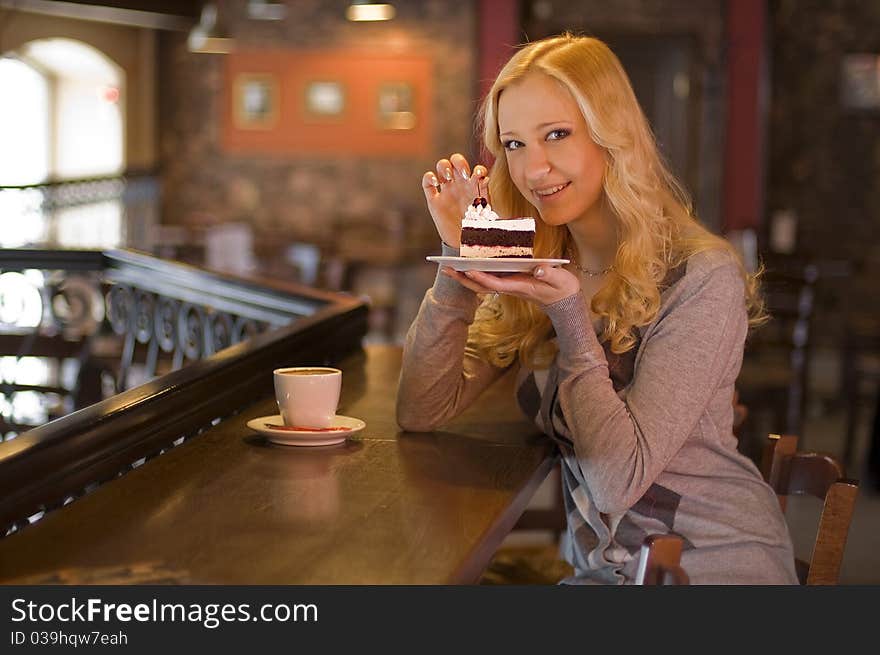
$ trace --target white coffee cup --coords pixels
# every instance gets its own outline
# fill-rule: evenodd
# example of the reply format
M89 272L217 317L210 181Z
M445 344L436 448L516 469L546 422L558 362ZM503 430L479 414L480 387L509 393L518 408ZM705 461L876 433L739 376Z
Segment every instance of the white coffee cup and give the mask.
M277 403L284 425L311 428L325 428L330 427L335 416L339 401L341 389L342 371L335 368L314 366L280 368L273 371L274 385Z

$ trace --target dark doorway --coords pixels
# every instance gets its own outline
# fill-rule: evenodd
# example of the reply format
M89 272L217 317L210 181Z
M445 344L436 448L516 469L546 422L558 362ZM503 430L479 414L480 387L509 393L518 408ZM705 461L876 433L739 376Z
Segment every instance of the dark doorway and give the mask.
M629 76L638 99L651 125L661 150L674 174L694 193L699 187L697 158L699 141L698 126L699 89L693 63L696 44L691 36L632 36L598 35L617 55Z

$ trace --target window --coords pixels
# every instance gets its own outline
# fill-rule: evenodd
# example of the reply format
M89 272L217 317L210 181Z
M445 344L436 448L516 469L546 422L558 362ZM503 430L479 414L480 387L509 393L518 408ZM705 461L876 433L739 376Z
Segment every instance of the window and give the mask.
M52 86L52 95L50 113L54 135L51 171L53 177L64 179L116 174L123 170L123 138L121 103L122 97L122 72L109 58L90 46L70 39L54 38L30 42L21 49L21 56L43 69Z
M0 186L32 185L52 181L117 175L124 170L124 76L122 70L99 51L81 42L62 38L35 40L0 59L0 132ZM0 248L37 244L76 247L115 247L124 242L122 201L116 197L79 200L71 205L49 196L55 190L42 187L34 189L0 189ZM58 243L50 243L50 234Z
M4 185L23 185L37 183L48 178L50 167L49 118L49 86L47 77L34 67L16 58L4 57L0 59L0 95L4 100L0 105L0 142L3 146L0 150L0 182Z

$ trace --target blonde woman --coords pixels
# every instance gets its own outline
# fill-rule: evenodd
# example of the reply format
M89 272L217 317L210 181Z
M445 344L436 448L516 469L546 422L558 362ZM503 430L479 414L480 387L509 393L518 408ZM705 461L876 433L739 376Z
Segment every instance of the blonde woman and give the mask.
M458 253L461 215L480 187L488 185L490 201L501 216L537 216L536 257L570 258L566 267L537 266L530 274L503 276L441 268L406 338L397 409L399 426L408 431L431 430L457 416L510 367L518 367L516 398L523 412L559 445L568 529L563 555L575 570L566 583L629 583L637 573L639 547L647 534L674 532L686 540L682 563L693 583L773 584L796 583L791 542L776 497L750 460L738 453L732 431L734 386L750 321L761 321L762 310L755 284L727 243L701 226L693 216L686 196L664 165L626 75L615 55L598 39L565 35L526 45L502 69L483 105L484 142L495 158L491 173L456 153L423 176L423 189L446 254Z

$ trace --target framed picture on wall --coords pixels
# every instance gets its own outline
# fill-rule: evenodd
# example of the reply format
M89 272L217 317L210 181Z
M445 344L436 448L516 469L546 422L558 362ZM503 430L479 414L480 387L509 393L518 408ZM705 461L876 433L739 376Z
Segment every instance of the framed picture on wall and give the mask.
M233 87L233 113L235 125L238 129L250 130L269 129L273 128L277 123L279 111L279 100L278 83L274 75L262 73L247 73L236 76Z
M224 152L235 155L288 155L395 156L428 157L433 150L435 105L434 79L436 63L433 57L425 54L365 53L362 49L332 48L317 50L310 47L301 49L240 49L223 58L223 122L222 145Z
M306 118L312 120L340 120L345 112L346 99L345 88L341 82L330 80L318 80L308 82L305 87L304 100Z
M845 55L842 60L841 67L841 102L844 108L857 111L880 111L880 55L874 54L859 53Z
M404 82L386 82L379 85L377 95L377 115L379 127L385 130L412 130L416 125L416 116L414 104L414 92L411 84Z

